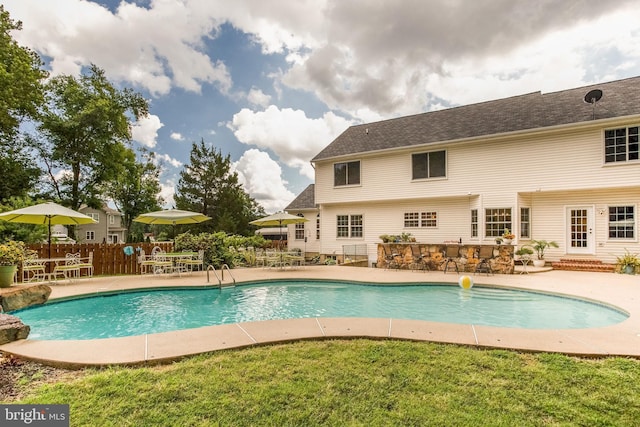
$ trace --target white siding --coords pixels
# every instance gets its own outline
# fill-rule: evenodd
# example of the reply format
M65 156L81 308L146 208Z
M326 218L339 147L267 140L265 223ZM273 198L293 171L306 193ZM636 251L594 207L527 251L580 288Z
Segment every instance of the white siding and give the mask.
M640 205L640 162L605 165L603 159L603 129L586 129L498 139L412 149L372 155L361 154L348 160L361 160L361 185L337 188L333 186L333 161L316 163L316 202L320 207L322 228L320 252L326 254L341 253L342 245L364 243L368 245L370 259L375 259L375 248L381 234L398 234L409 232L420 242L438 243L461 238L465 242L489 243L494 240L485 238L484 215L488 208L512 208L513 233L519 235L519 210L522 206L531 208L531 231L533 239L556 240L561 248L547 250L547 260L556 260L567 254L567 206L585 205L594 207L595 252L579 258L593 257L609 263L626 248L634 252L640 252L638 241L638 221ZM442 149L447 150L447 178L411 181L411 154ZM608 238L608 212L603 214L610 205L636 205L636 239L629 241L612 240ZM336 215L362 214L364 218L364 237L360 239L336 239ZM404 212L419 212L438 211L438 228L404 229ZM478 209L479 239L470 240L470 209Z

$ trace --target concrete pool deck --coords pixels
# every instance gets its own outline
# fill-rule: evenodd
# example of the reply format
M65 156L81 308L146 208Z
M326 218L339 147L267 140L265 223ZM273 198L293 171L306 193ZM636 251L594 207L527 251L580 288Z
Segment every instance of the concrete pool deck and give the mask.
M50 365L71 368L120 364L132 365L160 363L191 355L220 350L308 339L352 338L397 339L461 344L481 348L500 348L524 351L541 351L593 357L610 356L640 357L640 276L564 271L546 271L529 274L501 275L472 275L475 284L503 286L575 296L611 305L630 313L629 318L618 324L601 328L544 330L508 328L397 319L339 318L312 318L240 323L145 335L110 339L52 341L27 339L1 345L1 352ZM337 266L308 266L292 270L249 268L233 269L232 274L238 283L265 280L290 279L321 279L384 283L429 282L457 284L459 275L452 273L390 270ZM147 287L200 286L207 285L207 273L197 272L191 275L175 276L116 276L82 279L66 284L52 284L51 299ZM218 281L212 273L208 286ZM228 284L232 281L226 272L224 283Z

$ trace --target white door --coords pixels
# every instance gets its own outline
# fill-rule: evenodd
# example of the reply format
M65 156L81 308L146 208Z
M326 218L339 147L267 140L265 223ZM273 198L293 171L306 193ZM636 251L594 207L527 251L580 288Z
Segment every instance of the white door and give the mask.
M593 206L578 206L567 208L567 254L595 254L594 214L594 210Z

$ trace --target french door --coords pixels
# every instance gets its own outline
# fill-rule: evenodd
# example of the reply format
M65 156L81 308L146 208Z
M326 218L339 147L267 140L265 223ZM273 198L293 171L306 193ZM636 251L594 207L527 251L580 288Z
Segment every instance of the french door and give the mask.
M574 207L567 207L567 253L574 254L595 254L594 216L594 210L593 206L576 206Z

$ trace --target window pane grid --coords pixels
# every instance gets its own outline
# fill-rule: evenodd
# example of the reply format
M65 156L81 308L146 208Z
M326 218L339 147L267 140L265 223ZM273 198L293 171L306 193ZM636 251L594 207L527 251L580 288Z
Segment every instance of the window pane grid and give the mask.
M605 163L623 162L640 159L639 126L634 127L606 130L604 142L605 152Z
M520 238L530 238L530 208L526 207L522 207L520 211Z
M618 239L635 239L635 206L618 206L616 207L609 207L609 238Z
M478 237L479 233L478 228L478 210L476 209L472 209L471 212L471 237Z
M502 208L498 209L487 209L485 212L485 217L486 237L498 237L502 235L505 229L512 229L511 208Z

